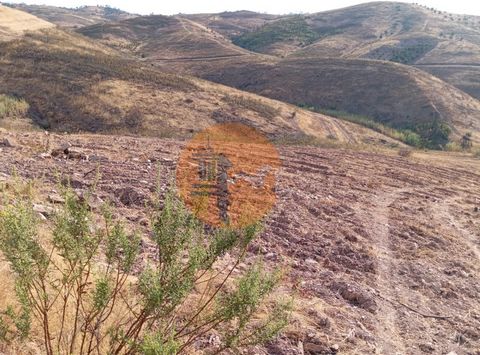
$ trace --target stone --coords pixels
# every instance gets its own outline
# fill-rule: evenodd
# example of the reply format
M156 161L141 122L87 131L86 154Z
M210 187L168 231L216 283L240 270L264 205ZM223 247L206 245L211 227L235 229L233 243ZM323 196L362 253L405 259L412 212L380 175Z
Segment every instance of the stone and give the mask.
M0 141L0 146L8 148L11 148L15 146L6 138L5 138L1 140Z
M55 193L48 195L48 201L55 204L61 204L65 203L65 199L59 195Z
M65 151L67 158L67 159L78 160L88 160L88 156L84 153L78 150L70 148L67 148Z
M39 204L34 204L33 206L33 210L38 213L44 217L49 217L53 215L55 211L52 207L46 206Z

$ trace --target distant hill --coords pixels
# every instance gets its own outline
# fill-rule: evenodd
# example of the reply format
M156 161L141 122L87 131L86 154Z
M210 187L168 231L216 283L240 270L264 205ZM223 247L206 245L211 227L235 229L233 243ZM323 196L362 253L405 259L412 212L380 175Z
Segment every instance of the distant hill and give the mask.
M93 132L133 134L160 137L189 137L195 132L218 122L242 122L257 128L272 138L292 142L301 142L327 138L332 143L399 145L398 141L357 125L320 114L302 110L294 106L198 79L174 74L167 74L155 68L124 56L121 52L90 40L83 36L58 29L51 29L26 35L14 41L0 42L0 99L9 102L19 102L26 118L32 120L34 125L60 132ZM6 119L0 116L0 124Z
M338 58L369 59L391 61L409 65L414 65L452 84L480 100L480 82L474 79L480 77L480 17L474 16L451 14L434 9L411 4L391 2L373 2L337 10L305 15L297 15L270 19L259 26L230 36L234 43L244 48L262 53L280 56ZM242 24L241 17L237 20Z
M10 40L22 35L27 31L36 31L41 29L54 27L53 24L31 15L24 12L0 5L0 41Z
M319 109L334 111L344 111L365 116L392 127L411 130L420 134L431 148L444 144L450 140L457 140L467 132L472 132L476 141L480 143L480 102L452 86L420 70L396 63L347 59L292 58L271 62L224 62L222 68L216 63L195 63L197 72L207 79L280 100ZM449 139L447 132L444 126L450 127Z
M245 55L251 53L230 43L230 41L214 31L200 24L186 18L155 15L134 18L114 23L93 25L79 29L77 32L119 49L130 51L143 58L156 59L189 59L209 57L227 57Z
M50 22L63 27L74 27L76 28L95 24L121 20L136 17L136 15L114 8L107 6L83 6L76 8L67 8L43 5L11 4L7 5L11 7L31 14Z
M119 48L151 64L175 73L182 72L294 104L308 106L314 109L360 115L398 129L412 130L420 134L429 147L441 147L451 140L459 140L466 132L472 132L475 141L480 141L480 102L459 89L407 64L373 58L363 44L369 40L378 41L383 30L376 36L377 27L389 24L396 18L403 24L398 30L398 36L417 29L415 21L408 20L402 13L429 14L429 10L410 5L391 3L373 3L321 14L276 17L246 12L168 17L160 16L141 17L105 25L98 25L81 28L79 32L114 48ZM460 83L466 77L450 75L449 79L458 78L453 84L471 93L472 84ZM423 50L437 43L434 37L421 33L424 39L419 46ZM326 38L316 38L319 28L330 36L334 49L328 47ZM255 48L243 49L235 45L240 39L251 42ZM230 21L243 35L233 36L227 25ZM346 56L348 46L363 54ZM218 28L221 34L206 25ZM412 36L407 43L416 43ZM338 50L342 45L344 54ZM251 36L260 35L260 39ZM269 53L257 53L251 50Z

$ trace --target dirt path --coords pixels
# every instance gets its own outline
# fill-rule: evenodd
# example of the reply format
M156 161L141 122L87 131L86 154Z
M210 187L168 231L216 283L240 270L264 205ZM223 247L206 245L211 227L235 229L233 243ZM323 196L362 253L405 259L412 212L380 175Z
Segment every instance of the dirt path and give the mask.
M390 212L389 207L397 198L402 191L400 190L396 190L389 192L380 192L374 202L374 208L368 211L360 205L356 207L357 214L363 221L371 221L371 224L365 226L367 232L371 239L378 263L377 290L382 296L389 300L394 300L398 298L397 291L393 282L394 278L395 267L391 253L391 245L389 228ZM376 352L379 354L386 354L397 355L406 354L406 347L397 324L399 316L397 309L390 303L381 298L378 302L379 306L376 329L376 337L378 340Z

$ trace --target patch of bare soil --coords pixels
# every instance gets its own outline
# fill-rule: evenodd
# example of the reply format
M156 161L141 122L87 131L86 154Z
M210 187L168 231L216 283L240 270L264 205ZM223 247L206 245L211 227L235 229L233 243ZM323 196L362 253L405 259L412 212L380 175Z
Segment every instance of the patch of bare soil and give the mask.
M287 279L278 292L279 297L295 296L295 308L289 328L280 338L263 348L251 349L250 353L261 354L456 354L480 354L480 211L480 161L471 159L463 166L452 156L442 155L442 161L429 162L424 156L421 161L394 156L346 150L308 147L279 147L282 165L277 177L277 204L267 219L265 231L251 248L250 255L262 255L269 267L279 266L285 270ZM7 138L12 145L0 147L0 181L12 179L13 170L25 178L37 178L43 194L52 194L60 175L69 179L72 186L80 192L96 184L96 201L112 200L123 217L137 225L147 225L145 207L159 182L162 191L174 177L177 159L185 142L175 140L85 135L59 136L36 133L10 134L0 131L0 140ZM44 151L61 147L63 153L53 157ZM144 252L148 256L148 236Z

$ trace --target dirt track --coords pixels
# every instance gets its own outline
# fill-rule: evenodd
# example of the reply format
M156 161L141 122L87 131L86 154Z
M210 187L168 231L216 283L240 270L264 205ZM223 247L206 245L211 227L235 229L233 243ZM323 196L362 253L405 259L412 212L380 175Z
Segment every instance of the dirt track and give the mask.
M362 152L306 147L281 147L280 152L283 165L278 176L277 193L278 202L268 219L265 232L251 249L251 254L261 254L271 267L281 265L287 272L288 279L278 294L295 294L296 307L291 326L282 338L256 353L282 354L324 354L335 353L344 354L446 354L454 350L457 354L480 354L480 165L480 161L469 158L432 155L432 161ZM14 168L22 177L38 178L45 194L55 187L57 172L69 177L73 186L81 191L94 183L99 169L98 199L113 199L122 215L132 222L140 222L144 217L143 203L155 189L158 170L162 186L166 186L175 172L175 160L184 143L180 141L98 136L51 136L49 144L52 149L68 142L89 156L89 161L52 158L40 153L48 143L44 134L27 134L12 136L0 132L0 140L6 136L13 144L13 148L2 147L0 154L0 180L9 179Z

